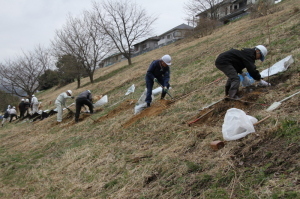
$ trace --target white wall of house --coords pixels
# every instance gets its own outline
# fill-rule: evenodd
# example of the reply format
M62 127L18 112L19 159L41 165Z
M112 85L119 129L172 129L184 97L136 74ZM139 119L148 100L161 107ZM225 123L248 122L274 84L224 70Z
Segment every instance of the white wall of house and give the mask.
M172 41L184 38L185 34L186 31L184 30L174 30L173 32L167 33L161 36L160 40L158 42L158 46L160 46L168 44L170 42L174 42Z

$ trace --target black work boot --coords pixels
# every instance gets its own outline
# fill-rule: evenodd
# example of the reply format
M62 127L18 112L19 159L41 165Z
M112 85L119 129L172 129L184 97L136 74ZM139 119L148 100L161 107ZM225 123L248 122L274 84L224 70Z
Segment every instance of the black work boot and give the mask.
M161 97L161 99L164 99L165 95L166 97L166 92L162 92Z
M229 93L230 86L225 86L225 95L226 97Z
M150 103L147 103L147 107L150 107Z
M230 90L228 91L229 95L229 98L238 100L239 99L241 98L236 95L237 94L237 90Z

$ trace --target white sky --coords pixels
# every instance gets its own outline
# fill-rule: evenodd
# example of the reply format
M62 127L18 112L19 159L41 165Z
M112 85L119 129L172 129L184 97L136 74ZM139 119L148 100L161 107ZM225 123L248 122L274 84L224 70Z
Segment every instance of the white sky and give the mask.
M54 39L55 30L60 29L65 23L69 13L73 16L78 16L85 10L92 10L92 0L0 0L0 63L11 58L13 60L18 55L22 55L22 51L27 52L32 51L35 46L40 45L47 47L50 45L50 40ZM152 36L161 34L183 23L187 23L184 19L185 15L183 7L188 0L135 0L135 2L145 9L149 15L153 14L159 17L153 26L155 31ZM98 2L102 0L94 0Z

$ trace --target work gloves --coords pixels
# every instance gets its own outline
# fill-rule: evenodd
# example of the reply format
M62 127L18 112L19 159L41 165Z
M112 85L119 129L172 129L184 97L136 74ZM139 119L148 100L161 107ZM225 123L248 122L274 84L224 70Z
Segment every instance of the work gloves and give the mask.
M271 86L271 84L263 80L259 80L261 81L257 84L260 86Z
M154 82L159 83L157 79L158 78L154 78Z
M167 93L168 92L168 88L167 87L163 87L163 91Z
M71 99L74 99L76 97L72 96L71 95Z

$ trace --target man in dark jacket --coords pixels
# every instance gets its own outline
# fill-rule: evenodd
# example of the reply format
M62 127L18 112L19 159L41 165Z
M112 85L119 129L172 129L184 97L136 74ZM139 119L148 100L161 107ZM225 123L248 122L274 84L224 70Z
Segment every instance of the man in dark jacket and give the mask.
M29 101L29 99L25 99L24 106L25 107L24 116L23 118L28 116L30 111L30 105L31 105Z
M242 69L246 68L250 75L254 79L258 81L261 86L269 86L270 84L261 79L261 76L255 65L255 60L259 60L264 61L267 54L267 49L263 45L259 45L254 48L245 48L241 50L233 49L220 54L217 58L215 62L216 67L224 73L228 78L227 82L225 86L225 96L229 95L229 97L235 99L240 99L237 95L238 90L240 85L240 80L238 74L243 74Z
M76 99L76 109L75 118L75 122L78 122L79 117L82 106L87 105L89 108L90 113L93 114L93 108L92 99L92 95L90 90L87 90L79 94L77 98Z
M18 108L19 106L20 116L19 118L22 119L24 118L24 114L26 109L25 108L25 100L23 99L22 98L21 103L20 101Z
M147 107L150 107L150 103L152 102L152 96L151 98L154 81L158 81L163 87L163 90L161 96L162 100L165 96L170 86L169 83L170 77L170 73L171 57L168 55L164 55L161 59L157 60L154 60L150 65L147 71L145 79L146 81L147 92L145 102L147 103Z

